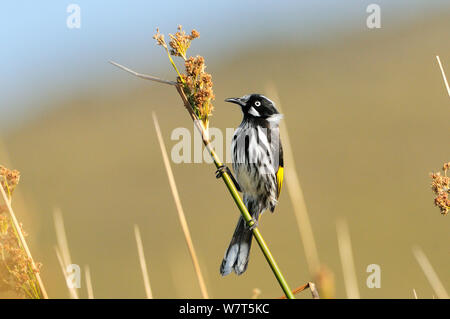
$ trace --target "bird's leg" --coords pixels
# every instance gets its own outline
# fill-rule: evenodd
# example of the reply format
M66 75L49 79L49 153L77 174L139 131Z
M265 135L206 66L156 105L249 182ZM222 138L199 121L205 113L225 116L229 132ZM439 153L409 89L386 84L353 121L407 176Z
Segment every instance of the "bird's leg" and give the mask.
M222 165L217 169L216 174L216 178L221 178L223 174L224 173L226 172L230 177L233 182L234 185L239 192L242 192L241 188L239 184L231 172L231 171L226 165Z

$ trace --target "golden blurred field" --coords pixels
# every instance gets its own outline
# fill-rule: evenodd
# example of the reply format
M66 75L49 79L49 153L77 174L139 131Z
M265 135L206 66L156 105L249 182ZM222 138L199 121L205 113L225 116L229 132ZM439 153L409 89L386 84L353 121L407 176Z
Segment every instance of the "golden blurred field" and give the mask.
M424 250L446 288L450 290L450 248L448 243L449 217L442 217L433 204L429 173L440 169L443 163L450 160L449 137L450 104L435 57L439 54L449 76L450 70L449 13L443 13L400 26L386 26L376 31L368 30L337 37L325 37L319 44L304 46L283 41L252 47L208 64L208 70L213 76L216 101L211 126L223 129L240 125L241 112L223 99L250 93L264 93L268 85L275 85L281 101L321 261L333 271L336 279L336 298L346 297L336 238L335 222L338 217L344 217L349 224L361 298L411 298L413 287L420 298L432 298L433 291L413 255L411 247L417 244ZM192 124L173 88L138 80L123 72L123 82L135 87L126 90L100 83L90 94L47 101L52 107L3 136L4 147L0 151L1 163L21 171L22 176L14 206L27 231L34 258L43 263L42 276L51 297L66 298L68 294L54 251L56 240L52 214L55 207L60 208L63 214L73 262L81 266L90 265L95 298L145 298L132 225L138 224L141 230L154 296L158 298L201 298L200 291L178 220L151 118L153 110L158 115L166 143L170 147L177 143L169 138L173 128L188 127L192 132ZM173 164L177 184L210 295L214 298L250 298L253 288L260 288L263 298L281 297L281 291L255 242L248 271L242 276L219 277L219 266L238 217L238 213L222 182L214 178L214 166L206 164ZM274 215L265 213L260 225L264 236L292 288L311 280L288 194L284 191ZM366 288L366 266L378 263L381 267L381 289ZM298 298L310 298L309 292L302 292ZM81 297L86 297L85 289L80 290ZM111 66L111 73L121 71Z

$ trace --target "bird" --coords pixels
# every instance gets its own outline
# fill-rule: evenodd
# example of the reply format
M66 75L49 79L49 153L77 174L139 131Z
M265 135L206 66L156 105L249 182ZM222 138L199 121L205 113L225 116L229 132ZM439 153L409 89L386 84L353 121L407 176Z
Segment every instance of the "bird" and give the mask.
M281 191L283 180L283 172L284 166L282 145L280 139L279 124L284 115L279 113L273 101L261 94L251 94L238 98L229 98L224 101L239 105L244 116L241 123L234 133L231 144L232 160L232 165L235 175L233 176L228 168L224 166L219 168L218 176L225 170L230 174L238 191L242 192L243 201L254 221L253 226L249 227L243 217L240 216L235 230L220 267L220 274L224 277L233 271L238 275L244 274L248 266L249 257L252 240L252 229L257 226L260 216L264 211L269 210L273 213Z

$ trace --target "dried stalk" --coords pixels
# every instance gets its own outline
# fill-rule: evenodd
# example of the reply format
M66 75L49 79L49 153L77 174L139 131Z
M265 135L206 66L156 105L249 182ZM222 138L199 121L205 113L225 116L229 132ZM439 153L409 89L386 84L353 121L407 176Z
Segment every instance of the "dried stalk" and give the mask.
M439 299L449 299L449 296L447 292L430 262L422 250L418 247L413 247L413 253L416 259L423 271L434 291Z
M91 277L90 269L88 265L85 265L85 278L87 291L88 299L94 299L93 289Z
M339 249L343 271L344 276L344 280L348 299L359 299L360 297L357 281L356 273L355 269L353 256L350 236L348 228L346 222L342 220L338 220L336 223L337 236Z
M154 123L164 162L169 181L170 186L177 210L180 223L183 231L190 255L192 260L199 284L203 298L208 299L209 297L204 279L202 274L197 256L195 250L190 232L184 212L182 207L173 172L171 168L169 159L156 115L152 112Z
M134 225L134 229L137 246L140 263L142 273L143 277L145 290L147 298L148 299L153 299L153 297L149 278L148 273L146 261L141 237L139 229L137 225Z
M55 248L56 253L64 276L67 282L67 267L72 264L69 247L68 246L67 238L66 234L62 215L60 209L54 209L54 221L57 240L58 244ZM68 289L72 299L79 299L78 291L74 287L70 287L66 281Z
M315 277L318 273L320 268L320 263L317 248L304 197L297 170L295 164L295 158L293 154L287 127L285 120L284 122L280 127L281 136L283 137L283 154L286 163L290 164L285 166L285 181L287 185L287 190L293 206L298 228L302 241L310 275ZM276 103L282 114L281 104L278 96L277 91L273 85L268 85L267 87L268 95L272 97Z
M439 56L436 56L436 58L440 68L444 82L449 96L450 98L450 87L445 74L442 64L440 60Z

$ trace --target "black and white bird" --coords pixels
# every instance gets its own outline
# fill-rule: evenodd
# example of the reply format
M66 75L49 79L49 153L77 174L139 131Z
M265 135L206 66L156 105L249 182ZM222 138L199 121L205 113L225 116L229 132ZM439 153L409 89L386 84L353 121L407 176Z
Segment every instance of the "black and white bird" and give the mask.
M282 117L271 100L261 94L252 94L237 98L229 98L224 101L237 104L241 107L243 114L243 121L234 133L231 147L232 151L232 164L235 175L235 183L238 190L242 192L244 203L256 224L262 213L268 209L273 213L281 190L283 178L283 153L279 131L279 123ZM252 239L252 229L247 226L245 221L241 215L238 222L232 238L221 265L220 272L223 277L234 271L238 276L247 270Z

